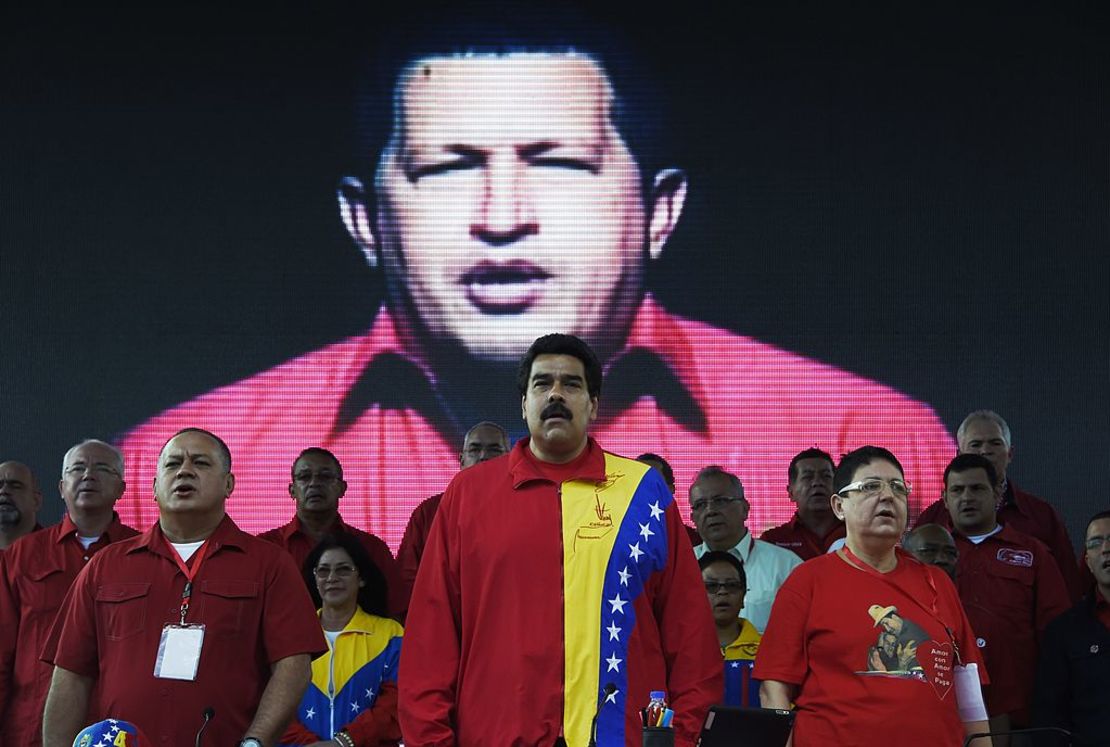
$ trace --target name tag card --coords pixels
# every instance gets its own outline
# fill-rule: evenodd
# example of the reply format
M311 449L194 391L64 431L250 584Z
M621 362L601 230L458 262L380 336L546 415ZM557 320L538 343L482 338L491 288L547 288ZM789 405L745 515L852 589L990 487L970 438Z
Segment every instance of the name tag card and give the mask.
M203 642L205 626L201 624L192 625L167 625L163 629L154 671L155 677L169 679L191 681L195 680Z

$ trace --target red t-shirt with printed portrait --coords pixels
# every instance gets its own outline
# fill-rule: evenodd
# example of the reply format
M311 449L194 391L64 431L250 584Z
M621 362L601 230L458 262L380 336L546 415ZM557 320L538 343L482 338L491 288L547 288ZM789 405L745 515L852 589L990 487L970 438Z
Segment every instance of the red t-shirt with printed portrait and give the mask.
M816 745L961 745L966 733L957 711L953 666L959 661L978 664L982 683L988 682L975 639L951 580L940 569L922 564L899 550L897 568L886 574L852 564L838 553L812 559L794 570L778 592L752 675L756 678L799 685L793 747Z

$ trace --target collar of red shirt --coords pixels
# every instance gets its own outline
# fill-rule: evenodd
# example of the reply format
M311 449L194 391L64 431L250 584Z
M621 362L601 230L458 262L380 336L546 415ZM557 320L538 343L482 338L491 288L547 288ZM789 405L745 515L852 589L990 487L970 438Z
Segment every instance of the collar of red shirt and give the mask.
M1031 513L1028 507L1029 501L1028 495L1022 491L1017 487L1012 479L1007 478L1006 485L1002 498L1002 506L1007 506L1011 507L1020 513L1028 517Z
M75 536L79 530L67 512L64 512L60 523L58 535L55 539L56 543L60 543L66 539ZM113 517L111 522L105 532L111 542L114 542L124 538L121 534L123 526L117 514L113 511Z
M652 397L660 408L688 431L708 434L708 419L701 405L706 397L696 370L696 357L679 320L662 309L650 295L646 295L637 311L623 349L606 364L606 375L611 381L602 400L598 420L599 427L615 419L646 395ZM332 438L338 437L354 424L366 410L374 406L390 409L414 409L450 443L461 441L463 435L436 395L434 374L418 356L404 349L389 307L382 307L366 337L366 366L339 404L332 428ZM409 381L407 387L396 387L396 381Z
M230 516L226 514L210 537L211 543L208 553L208 557L223 547L232 547L242 550L244 543L243 538L248 536L239 529ZM150 528L139 536L139 541L127 550L128 554L140 551L149 551L172 558L170 544L161 529L160 522L156 521Z
M509 467L514 489L518 488L525 483L534 480L547 480L524 451L528 448L529 438L523 438L516 443L509 453L510 463ZM605 477L605 456L603 450L594 439L588 437L586 451L587 456L572 479L579 479L593 481L603 481Z
M293 519L288 523L280 528L280 533L283 539L287 540L295 534L299 533L307 536L308 534L304 529L303 524L298 516L294 515ZM343 520L340 514L337 512L335 521L329 531L332 534L344 534L348 533L349 526Z

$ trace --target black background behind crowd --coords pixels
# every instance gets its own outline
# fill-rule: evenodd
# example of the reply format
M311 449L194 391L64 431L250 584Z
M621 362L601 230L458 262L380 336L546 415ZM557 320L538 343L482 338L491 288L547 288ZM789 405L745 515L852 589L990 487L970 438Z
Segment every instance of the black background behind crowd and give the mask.
M1110 293L1106 20L1097 3L1045 4L999 9L938 8L837 11L801 6L786 9L648 10L648 5L611 6L604 13L649 52L683 134L672 161L691 172L691 196L677 234L649 275L649 286L669 308L878 379L933 405L952 430L968 409L985 406L1002 411L1015 430L1015 479L1059 505L1076 537L1086 516L1107 503L1101 478L1110 426ZM1 457L28 461L44 481L47 522L61 515L54 480L64 448L85 435L115 435L166 407L367 327L384 289L345 234L334 206L334 186L347 161L357 51L380 33L398 33L402 23L380 8L335 3L253 13L163 7L8 10L4 22L0 207Z

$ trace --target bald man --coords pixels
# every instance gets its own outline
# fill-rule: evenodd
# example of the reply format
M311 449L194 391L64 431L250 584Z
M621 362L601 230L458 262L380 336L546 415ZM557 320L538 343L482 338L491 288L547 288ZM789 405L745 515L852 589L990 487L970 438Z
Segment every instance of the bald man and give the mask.
M36 478L28 466L16 461L7 461L0 464L0 550L4 550L16 540L42 527L37 522L37 514L42 504L42 495Z
M904 548L922 562L941 567L955 582L958 556L958 551L952 534L944 527L938 524L932 523L919 526L908 534L903 544Z

